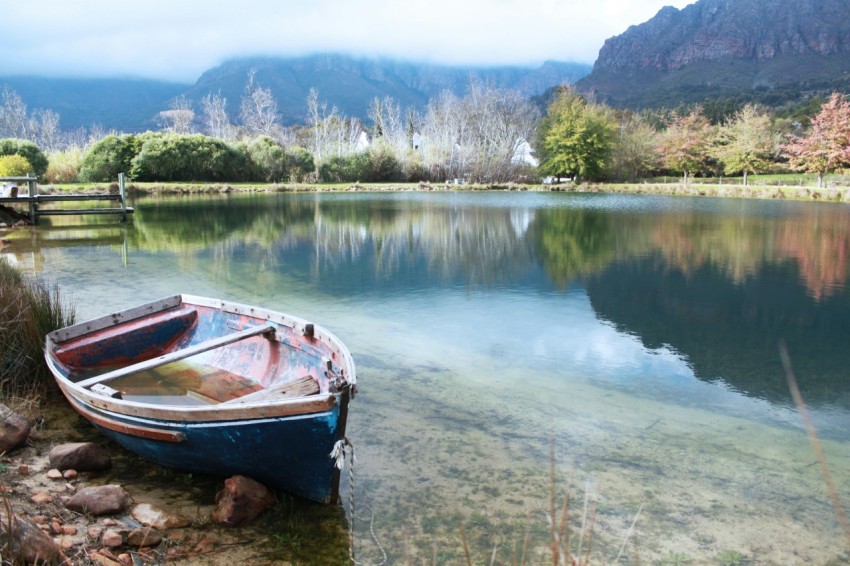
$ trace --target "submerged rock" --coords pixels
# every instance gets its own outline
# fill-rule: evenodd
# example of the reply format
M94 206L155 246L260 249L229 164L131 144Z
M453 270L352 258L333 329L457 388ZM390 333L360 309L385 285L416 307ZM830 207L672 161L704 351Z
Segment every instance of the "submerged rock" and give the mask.
M165 530L171 528L181 528L191 525L191 520L183 516L170 513L153 505L146 503L142 503L135 506L131 512L132 517L140 523L161 530Z
M216 500L217 506L212 515L213 520L228 526L240 525L252 520L263 511L274 503L275 499L273 493L260 483L244 476L236 476L226 479L224 488L216 494Z

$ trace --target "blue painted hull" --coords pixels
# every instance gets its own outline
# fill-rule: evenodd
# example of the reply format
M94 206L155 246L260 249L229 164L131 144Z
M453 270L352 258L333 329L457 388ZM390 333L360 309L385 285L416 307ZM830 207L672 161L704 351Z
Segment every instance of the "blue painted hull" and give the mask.
M124 447L144 458L163 465L194 473L225 477L239 474L250 477L269 487L319 502L329 502L337 489L338 473L330 456L338 436L339 408L317 414L288 417L261 418L222 422L173 422L129 417L84 406L80 400L72 399L82 413L93 412L100 418L114 422L146 427L184 435L185 439L178 443L150 439L123 433L93 423L102 433Z

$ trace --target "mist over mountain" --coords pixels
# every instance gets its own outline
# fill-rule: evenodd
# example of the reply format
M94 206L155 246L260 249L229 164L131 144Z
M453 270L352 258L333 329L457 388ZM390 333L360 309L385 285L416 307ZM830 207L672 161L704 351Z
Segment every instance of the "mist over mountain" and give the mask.
M276 100L283 125L303 123L307 115L307 96L311 88L316 88L321 101L351 117L366 118L370 102L376 97L390 96L404 108L412 106L422 110L430 99L446 89L463 96L467 91L471 80L519 91L531 97L564 83L573 83L590 71L590 65L549 61L538 67L460 67L423 64L382 59L362 59L336 54L324 54L293 58L250 58L228 61L203 73L194 85L135 79L55 79L39 77L0 77L0 87L7 86L19 94L30 109L48 109L59 113L63 130L98 125L108 130L136 132L157 128L156 114L168 108L175 97L184 95L193 102L196 113L201 113L200 101L206 94L219 94L226 98L231 119L238 119L240 104L250 72L254 73L255 84L271 90Z
M655 106L675 106L680 103L698 102L711 97L746 95L769 103L810 92L847 89L850 84L850 0L701 0L680 10L672 7L662 8L656 16L643 24L632 26L622 34L606 40L589 75L577 82L580 91L595 93L598 98L616 106L634 107Z

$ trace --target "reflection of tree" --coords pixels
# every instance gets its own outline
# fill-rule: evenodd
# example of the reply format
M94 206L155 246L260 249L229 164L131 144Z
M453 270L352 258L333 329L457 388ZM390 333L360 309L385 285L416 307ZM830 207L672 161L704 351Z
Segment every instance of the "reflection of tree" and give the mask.
M686 356L697 377L709 381L720 379L746 394L784 403L791 403L778 352L779 340L787 341L806 400L813 403L850 401L836 399L836 391L847 391L850 386L850 349L846 348L850 303L845 296L830 297L814 304L790 263L766 265L738 284L717 266L705 263L687 273L658 261L658 256L632 260L613 265L588 281L588 291L593 308L599 316L611 321L622 330L639 336L648 348L669 345Z
M619 253L618 225L611 222L611 214L592 210L567 208L555 208L538 211L530 235L534 242L538 260L559 288L568 285L572 280L598 272L612 261Z

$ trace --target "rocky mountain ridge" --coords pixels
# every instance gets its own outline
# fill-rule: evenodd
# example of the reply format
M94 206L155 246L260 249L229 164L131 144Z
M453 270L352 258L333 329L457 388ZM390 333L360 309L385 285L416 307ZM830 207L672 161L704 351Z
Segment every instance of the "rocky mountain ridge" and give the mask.
M850 0L700 0L680 10L673 7L662 8L653 18L605 41L592 72L578 83L581 90L593 91L614 104L633 106L665 98L662 91L672 91L688 102L713 93L722 93L737 89L774 88L798 84L804 87L843 79L850 75Z

